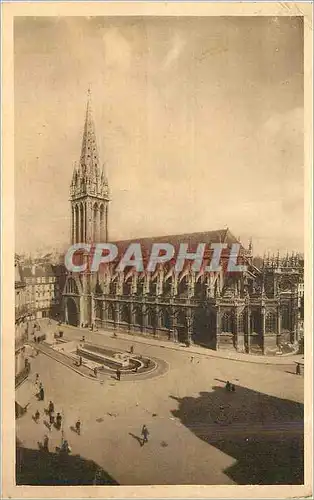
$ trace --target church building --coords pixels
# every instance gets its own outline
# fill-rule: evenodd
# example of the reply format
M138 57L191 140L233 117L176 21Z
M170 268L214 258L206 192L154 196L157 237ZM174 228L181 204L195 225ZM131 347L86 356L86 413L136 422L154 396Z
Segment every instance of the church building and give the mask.
M174 273L174 264L170 263L158 267L156 272L134 273L130 267L118 273L114 265L108 266L104 272L68 273L62 298L62 314L65 322L77 326L95 327L99 330L109 330L166 339L188 345L194 343L213 349L226 349L266 355L275 354L298 341L299 337L298 287L303 275L303 263L299 255L269 257L264 259L260 267L254 266L252 243L246 250L228 229L220 229L206 232L135 239L148 253L153 243L172 243L176 249L180 243L187 243L191 252L200 243L205 243L208 248L213 243L226 243L229 250L234 243L240 244L240 259L246 266L246 271L234 273L228 272L222 255L221 270L208 273L192 271L191 266L185 266L180 274ZM87 105L80 160L74 171L70 189L71 211L71 243L93 243L110 241L108 228L110 193L104 166L100 162L97 148L95 129L89 96ZM121 249L126 248L131 241L113 242Z

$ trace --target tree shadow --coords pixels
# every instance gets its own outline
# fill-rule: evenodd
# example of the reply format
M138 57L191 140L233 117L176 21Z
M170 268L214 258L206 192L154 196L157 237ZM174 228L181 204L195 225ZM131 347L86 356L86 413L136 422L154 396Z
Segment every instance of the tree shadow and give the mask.
M16 485L53 486L92 485L118 485L117 481L111 477L108 473L93 461L84 459L79 455L65 455L58 453L52 453L42 449L36 450L25 448L17 440L16 455Z
M271 396L236 385L236 392L229 392L223 387L214 386L212 392L200 392L199 397L188 397L180 398L169 396L178 402L178 409L171 412L184 425L199 438L230 456L236 459L236 463L224 471L236 484L304 484L304 437L303 404Z

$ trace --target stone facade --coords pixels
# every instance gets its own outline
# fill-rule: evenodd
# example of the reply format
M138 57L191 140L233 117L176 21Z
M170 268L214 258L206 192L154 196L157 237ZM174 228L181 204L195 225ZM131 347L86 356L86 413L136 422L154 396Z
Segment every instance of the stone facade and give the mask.
M43 264L39 265L25 266L23 272L26 285L28 308L32 315L32 319L39 319L47 317L53 317L55 318L60 310L61 294L60 288L62 285L60 278L60 266L54 266L50 264Z

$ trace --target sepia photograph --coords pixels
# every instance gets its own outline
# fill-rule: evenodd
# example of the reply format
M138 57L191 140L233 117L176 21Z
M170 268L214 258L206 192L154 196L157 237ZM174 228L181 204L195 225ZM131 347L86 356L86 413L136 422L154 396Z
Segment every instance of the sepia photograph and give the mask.
M51 487L70 486L270 486L305 485L305 412L306 336L311 336L305 317L306 222L305 129L305 31L310 20L283 4L281 15L189 15L146 14L120 15L77 15L73 5L70 15L14 15L12 22L12 108L14 103L14 160L10 167L14 181L14 223L10 265L14 268L14 353L9 357L15 369L14 485ZM103 496L114 496L115 487Z

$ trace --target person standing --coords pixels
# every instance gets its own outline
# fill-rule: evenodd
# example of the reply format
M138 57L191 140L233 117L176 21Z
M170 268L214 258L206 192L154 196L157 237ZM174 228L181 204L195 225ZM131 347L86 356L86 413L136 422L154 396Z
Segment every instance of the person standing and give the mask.
M36 423L38 423L40 417L40 413L38 409L37 410L34 417Z
M76 431L79 436L81 432L81 423L80 419L78 419L75 425Z
M55 418L53 410L51 413L50 411L49 418L50 429L52 429L53 426L55 422Z
M39 399L40 401L44 401L44 390L43 385L40 389L39 394Z
M70 454L71 453L71 449L67 440L63 440L60 450L62 452L66 454Z
M43 450L46 452L50 451L49 450L49 439L47 435L44 436L43 446Z
M144 424L142 428L141 434L142 436L142 447L147 441L148 443L148 438L149 432L145 424Z
M130 353L133 354L134 352L134 348L133 344L130 348Z
M49 403L48 410L49 414L54 413L54 404L51 400Z
M117 380L120 381L121 379L121 371L118 367L116 371Z
M57 413L56 420L56 426L59 431L61 429L62 417L60 413Z

